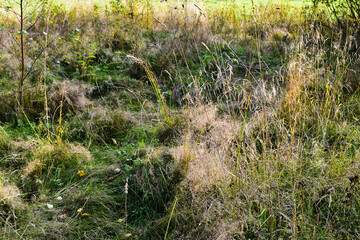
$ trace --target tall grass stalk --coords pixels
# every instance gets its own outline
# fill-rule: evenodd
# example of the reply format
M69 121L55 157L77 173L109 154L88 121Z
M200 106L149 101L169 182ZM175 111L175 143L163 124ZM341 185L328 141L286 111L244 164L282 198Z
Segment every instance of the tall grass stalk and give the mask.
M169 229L169 228L173 214L174 214L178 199L176 195L175 198L175 200L174 200L172 209L170 214L169 219L165 233L164 240L168 239L167 238L167 236Z
M161 90L155 75L154 74L150 69L150 68L147 63L140 59L130 55L126 56L133 60L142 66L145 71L148 78L149 79L156 97L160 106L160 108L164 122L171 122L172 120L169 111L166 101L166 100L161 92Z

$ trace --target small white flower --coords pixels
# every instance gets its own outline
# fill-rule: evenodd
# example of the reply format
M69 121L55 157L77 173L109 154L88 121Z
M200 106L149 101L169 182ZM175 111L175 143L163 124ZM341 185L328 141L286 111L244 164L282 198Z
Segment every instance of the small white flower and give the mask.
M128 178L126 178L125 190L125 194L128 194Z
M60 196L56 198L58 199L56 200L60 200L64 199Z
M54 206L51 204L47 204L48 209L52 209Z

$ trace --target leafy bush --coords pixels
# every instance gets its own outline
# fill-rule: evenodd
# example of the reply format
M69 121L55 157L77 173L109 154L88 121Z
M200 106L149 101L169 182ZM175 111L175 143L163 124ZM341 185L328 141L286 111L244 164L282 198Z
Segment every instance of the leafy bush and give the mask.
M318 5L324 4L328 9L332 16L336 21L341 30L341 41L340 43L342 47L348 47L349 52L354 53L359 49L360 41L360 29L359 25L360 21L360 2L357 0L312 0L315 7L320 6ZM353 38L352 40L347 39L349 36Z
M326 5L329 9L338 22L338 23L343 24L345 20L351 21L354 22L359 22L360 20L360 4L358 0L313 0L313 4L316 6L320 4L321 3Z

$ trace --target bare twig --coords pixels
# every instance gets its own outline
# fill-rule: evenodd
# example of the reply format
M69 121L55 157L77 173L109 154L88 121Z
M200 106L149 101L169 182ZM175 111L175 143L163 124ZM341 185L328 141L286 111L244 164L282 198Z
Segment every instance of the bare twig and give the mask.
M168 30L167 26L162 22L156 18L154 16L153 18L160 24L167 30Z
M194 6L199 9L200 13L201 14L205 17L207 16L205 14L200 7L196 4L194 2Z

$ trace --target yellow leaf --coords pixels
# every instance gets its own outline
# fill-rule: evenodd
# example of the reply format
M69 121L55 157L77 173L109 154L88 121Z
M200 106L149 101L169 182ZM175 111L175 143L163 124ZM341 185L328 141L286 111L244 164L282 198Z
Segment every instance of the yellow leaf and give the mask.
M86 213L81 214L84 216L90 216L90 214Z

